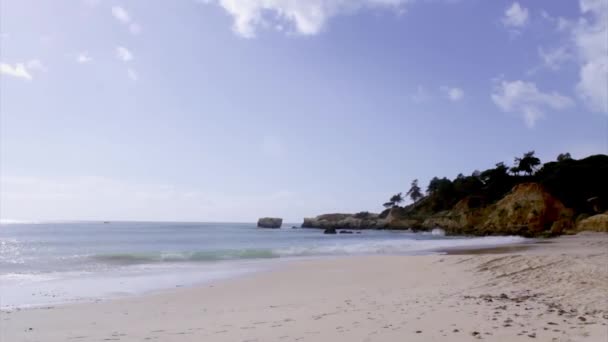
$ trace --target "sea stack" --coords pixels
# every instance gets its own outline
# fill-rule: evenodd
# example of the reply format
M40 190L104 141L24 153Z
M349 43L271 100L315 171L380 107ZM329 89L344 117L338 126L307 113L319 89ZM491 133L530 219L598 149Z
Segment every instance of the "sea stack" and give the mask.
M257 225L258 227L263 228L280 228L282 224L282 218L263 217L258 220Z

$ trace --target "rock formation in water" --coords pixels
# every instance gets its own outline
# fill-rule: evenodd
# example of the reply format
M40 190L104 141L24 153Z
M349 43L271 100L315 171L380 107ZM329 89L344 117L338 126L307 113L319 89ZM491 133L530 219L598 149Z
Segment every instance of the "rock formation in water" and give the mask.
M258 220L257 225L258 227L263 228L281 228L282 224L282 218L263 217Z

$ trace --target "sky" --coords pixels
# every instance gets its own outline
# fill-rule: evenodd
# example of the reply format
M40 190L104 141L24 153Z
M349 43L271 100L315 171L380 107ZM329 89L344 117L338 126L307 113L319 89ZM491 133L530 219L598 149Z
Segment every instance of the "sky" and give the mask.
M425 187L433 176L450 177L492 167L497 162L513 163L513 158L533 149L543 162L554 160L559 153L570 152L576 159L608 151L608 0L529 1L441 0L180 0L168 1L118 0L1 0L0 9L0 220L79 220L254 221L263 216L279 216L290 222L301 222L302 218L330 212L382 211L382 204L394 193L407 191L413 178Z

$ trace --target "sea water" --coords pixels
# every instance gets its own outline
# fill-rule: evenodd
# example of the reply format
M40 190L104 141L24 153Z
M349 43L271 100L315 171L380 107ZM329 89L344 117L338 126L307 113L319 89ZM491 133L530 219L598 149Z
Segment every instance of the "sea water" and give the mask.
M448 247L494 246L523 241L520 237L446 237L438 230L428 233L416 233L405 231L364 230L359 234L326 235L319 229L292 229L292 224L284 224L281 229L257 229L254 223L181 223L159 222L45 222L41 223L0 223L0 309L5 309L104 299L184 286L189 286L270 269L295 258L383 254L431 254Z

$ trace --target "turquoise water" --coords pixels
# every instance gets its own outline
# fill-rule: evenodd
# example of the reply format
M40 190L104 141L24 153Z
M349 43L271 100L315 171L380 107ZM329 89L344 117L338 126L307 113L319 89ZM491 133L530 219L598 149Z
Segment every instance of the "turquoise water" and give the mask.
M178 286L186 286L268 269L293 258L378 254L423 254L434 253L440 248L458 246L498 245L520 241L519 237L491 237L485 238L445 237L440 232L424 233L366 230L358 234L325 235L318 229L292 229L290 223L281 229L259 229L253 224L239 223L78 222L2 224L0 230L0 306L7 308L18 306L39 305L85 300L132 294Z

